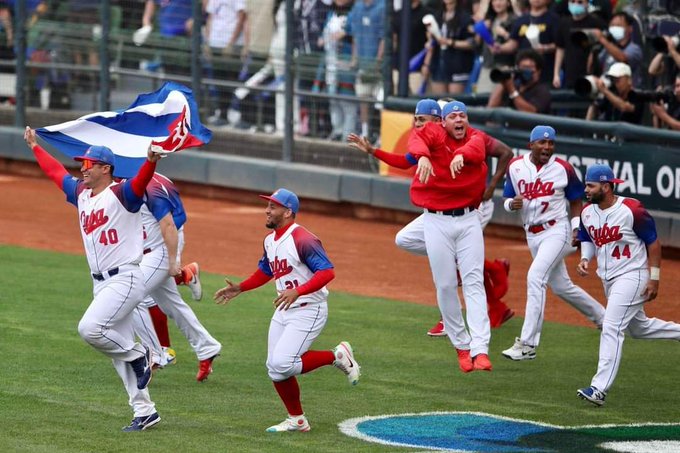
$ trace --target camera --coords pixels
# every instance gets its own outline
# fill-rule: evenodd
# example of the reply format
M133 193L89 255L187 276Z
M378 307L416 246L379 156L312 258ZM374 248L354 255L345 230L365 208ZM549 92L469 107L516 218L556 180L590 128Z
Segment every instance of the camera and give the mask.
M667 88L660 91L646 90L634 90L630 92L629 97L630 102L644 102L657 103L661 101L665 103L669 103L675 96L673 90Z
M661 53L668 53L668 45L666 41L663 36L657 36L652 38L652 46L656 52ZM671 38L674 45L677 50L680 50L680 36L675 35Z
M499 83L511 79L515 75L519 73L518 68L514 67L495 67L490 72L490 80L494 83Z
M594 98L597 96L598 92L597 84L596 84L598 77L593 75L590 75L577 79L574 86L574 90L576 94L583 97L587 97ZM611 79L605 75L601 77L605 87L610 88L612 84Z

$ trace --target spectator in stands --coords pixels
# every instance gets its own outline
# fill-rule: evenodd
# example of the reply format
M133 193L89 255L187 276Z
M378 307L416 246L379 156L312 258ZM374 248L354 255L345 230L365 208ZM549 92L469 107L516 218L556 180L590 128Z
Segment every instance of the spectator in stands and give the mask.
M630 99L630 95L633 90L632 72L630 66L625 63L618 62L611 65L606 75L612 80L612 88L608 87L602 78L597 79L596 84L600 94L590 106L587 113L586 120L614 121L621 121L636 124L641 124L645 105L643 101L635 100Z
M643 55L641 47L632 40L634 19L628 14L624 12L615 13L609 24L608 33L606 34L598 30L594 30L597 41L601 44L603 48L597 58L600 68L599 72L593 65L589 66L589 74L604 74L608 73L609 69L613 64L618 62L627 64L632 70L632 82L634 86L638 87L642 86L642 61Z
M464 3L460 0L443 0L444 8L442 12L436 16L439 30L439 36L434 36L434 45L430 47L424 65L429 66L431 74L431 92L437 95L448 94L459 94L463 93L468 82L475 58L475 36L472 30L473 22L471 16L464 8Z
M0 24L2 35L2 39L0 42L0 58L5 59L9 59L13 58L13 53L12 49L14 44L12 16L10 6L8 0L0 0Z
M595 16L602 20L606 24L608 24L612 16L612 2L609 0L589 0L586 4L588 13L593 16ZM570 1L563 0L556 3L554 9L555 12L562 17L568 17L572 16L569 6Z
M133 42L140 47L145 43L153 29L155 15L158 4L160 9L158 18L159 32L163 38L172 39L178 37L189 37L193 26L192 5L192 0L146 0L144 12L142 19L142 27L133 34ZM186 49L172 49L172 52L167 52L162 56L164 69L168 73L185 75L190 73L190 65L187 57L178 50L189 50L189 44L185 42Z
M525 49L532 48L543 57L544 69L541 76L543 81L549 83L553 82L554 59L556 47L555 42L559 24L559 16L549 9L550 0L529 0L530 9L528 13L521 16L514 21L510 37L506 43L495 45L491 50L496 54L515 54L518 49Z
M360 97L374 97L381 85L381 71L384 52L384 0L357 0L352 8L348 17L346 33L352 37L352 68L356 70L357 75L356 82L356 94ZM360 103L361 135L369 137L375 142L375 135L370 134L369 125L370 116L369 111L370 103Z
M206 29L207 41L210 51L212 78L229 81L239 81L239 75L247 63L249 48L249 38L245 32L246 24L248 19L245 0L208 0L205 9L207 16ZM211 95L215 111L208 121L212 124L224 124L226 118L232 118L237 123L236 119L240 110L238 105L230 105L233 110L232 114L226 117L230 104L234 101L232 89L220 92L212 88Z
M657 81L657 85L668 85L673 84L678 73L678 68L680 68L680 53L671 36L662 36L668 47L668 52L658 52L651 61L648 68L649 75L654 77Z
M352 6L352 0L334 0L323 31L322 40L325 51L325 85L328 93L334 95L355 95L354 83L356 78L350 68L352 53L352 38L345 33L347 18ZM332 99L329 102L329 110L332 129L328 139L336 141L344 141L345 137L356 130L357 110L356 102Z
M411 20L410 26L406 32L409 37L409 60L420 52L424 50L428 41L426 28L423 22L423 17L429 14L435 15L435 11L429 8L420 0L410 0L411 12L410 16ZM401 24L401 9L394 11L392 20L393 32L393 67L396 71L400 69L400 58L401 54L400 47L402 31ZM422 83L429 73L429 68L424 64L421 70L409 73L409 89L412 94L418 94ZM398 87L398 78L395 77L395 87ZM398 76L398 72L394 75Z
M573 89L576 80L589 74L587 66L588 58L592 48L589 42L581 44L572 42L573 31L593 29L602 30L606 29L606 23L598 16L588 13L589 0L568 0L568 6L570 17L562 17L556 38L556 49L553 80L552 85L556 88L562 88ZM563 78L559 75L563 69Z
M650 108L655 120L655 127L666 127L672 130L680 131L680 74L675 78L673 90L674 97L666 104L662 102L650 104Z
M512 25L518 16L515 12L514 8L510 0L483 0L481 4L479 13L483 18L487 27L491 32L495 43L503 44L510 39L510 33ZM477 92L490 92L493 86L489 79L489 73L491 68L501 66L512 66L514 63L514 55L498 53L494 54L488 46L484 46L483 53L484 67L479 78L477 88Z
M516 59L517 73L498 84L490 96L487 107L507 106L523 112L547 114L550 112L551 97L549 84L542 80L541 75L544 63L540 54L532 49L524 49L518 53Z
M95 44L101 38L101 31L99 5L100 0L70 0L68 4L68 22L77 25L89 25L91 32L90 36L84 36L84 43L91 39L91 41L82 47L75 47L71 49L73 57L73 62L77 65L87 64L90 66L99 66L99 54ZM94 89L97 85L99 76L98 72L87 72L80 74L78 81L89 85Z
M330 1L325 2L321 0L296 0L294 14L295 18L294 29L294 46L297 53L295 74L297 88L303 90L312 90L317 69L324 56L324 50L320 40L329 10ZM322 123L325 118L317 113L321 110L325 110L325 102L304 98L300 102L300 115L299 128L297 132L301 135L308 135L318 128L317 135L324 136L328 133ZM314 112L314 118L310 118ZM314 120L314 124L309 123Z

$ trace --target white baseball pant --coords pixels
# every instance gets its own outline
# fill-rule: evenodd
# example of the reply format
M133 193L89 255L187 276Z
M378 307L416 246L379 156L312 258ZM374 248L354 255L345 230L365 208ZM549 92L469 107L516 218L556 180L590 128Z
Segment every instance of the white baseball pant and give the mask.
M648 318L644 311L645 300L641 295L647 283L649 276L648 270L644 269L638 271L628 272L609 281L603 280L607 304L600 340L599 357L597 372L592 380L591 385L604 392L608 391L612 385L617 374L621 359L624 339L624 331L628 331L631 337L643 339L659 339L680 340L680 324L666 321L655 318Z
M458 349L469 349L473 357L481 353L488 353L490 330L485 289L483 284L484 244L480 218L475 210L461 216L440 215L435 213L423 213L423 221L425 245L437 294L437 302L442 315L446 332L453 345ZM458 296L457 265L461 276L463 293L466 303L466 316L469 333L466 329L462 314L461 304Z
M268 352L266 364L269 377L276 382L282 381L302 373L302 363L301 356L310 349L312 344L322 331L326 323L328 315L327 302L300 306L286 310L276 310L271 320L268 335Z
M129 395L129 403L133 409L135 417L149 416L156 411L147 389L141 390L137 389L137 378L129 362L142 357L146 351L142 345L134 341L132 318L133 312L142 299L146 291L143 274L139 266L131 264L119 267L119 273L110 278L105 272L103 281L93 279L93 300L79 322L78 329L79 335L90 345L112 359L114 367L119 375Z

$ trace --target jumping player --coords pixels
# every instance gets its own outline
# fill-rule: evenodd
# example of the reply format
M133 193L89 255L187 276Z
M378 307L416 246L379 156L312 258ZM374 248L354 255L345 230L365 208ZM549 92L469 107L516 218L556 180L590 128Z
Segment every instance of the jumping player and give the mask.
M274 230L264 239L264 253L258 264L258 269L249 278L237 285L226 279L227 286L214 293L217 304L225 304L243 292L254 289L275 278L278 296L273 301L275 311L269 327L267 365L268 373L288 412L288 417L282 422L267 428L266 432L309 431L310 425L302 409L299 388L296 376L323 366L334 365L346 374L351 385L357 385L360 375L360 366L354 359L352 348L348 342L344 341L331 351L310 350L311 345L320 334L326 324L328 311L327 303L328 291L325 286L335 277L333 268L319 239L294 221L300 205L298 197L291 191L282 188L277 190L270 196L260 195L269 202L265 210L267 228Z
M200 322L193 311L184 301L178 291L174 276L181 276L181 255L184 245L183 227L187 217L177 190L173 182L163 175L156 173L146 189L146 201L141 210L144 229L144 254L141 264L149 297L144 303L151 304L156 303L162 311L173 319L194 350L199 361L199 368L196 378L199 382L204 381L212 371L212 362L221 350L221 344L213 338Z
M132 312L142 300L145 293L144 276L139 265L143 250L142 244L143 232L140 210L145 189L152 177L160 155L148 151L147 158L135 177L123 183L114 182L115 155L106 146L91 146L84 155L74 159L81 162L82 179L72 178L64 167L37 144L35 131L27 126L24 139L32 150L42 170L66 195L67 201L77 207L84 246L93 282L93 299L79 323L78 332L85 342L112 359L114 367L124 383L134 415L133 422L122 431L142 431L161 421L146 387L152 376L149 349L133 340Z
M527 292L526 313L520 337L516 338L513 346L501 352L506 357L515 361L535 359L544 319L547 286L549 285L554 293L582 313L596 325L601 326L604 315L604 307L583 290L573 283L568 274L564 258L575 251L574 242L574 232L578 227L578 215L582 207L583 184L578 178L573 167L567 162L554 156L556 133L551 126L535 126L530 135L530 153L514 158L509 166L503 194L506 198L504 206L508 212L521 211L528 244L533 260L527 275ZM567 215L567 203L572 220Z
M614 195L615 185L624 181L615 178L612 170L608 165L594 164L587 169L585 180L586 184L585 192L589 203L583 209L580 216L581 221L578 237L581 241L581 260L577 268L578 273L583 276L588 275L589 263L593 256L597 256L597 274L602 280L607 300L607 305L601 332L598 367L590 387L579 389L576 395L598 406L602 406L617 374L621 359L625 330L634 338L680 340L680 324L647 317L644 310L644 304L657 298L660 275L661 247L657 234L654 220L638 200Z

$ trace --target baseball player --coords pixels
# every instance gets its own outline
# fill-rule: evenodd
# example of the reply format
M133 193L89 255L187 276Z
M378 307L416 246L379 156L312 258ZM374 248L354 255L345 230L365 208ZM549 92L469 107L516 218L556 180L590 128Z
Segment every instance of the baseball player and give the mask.
M345 372L351 385L357 385L360 375L360 367L354 358L352 348L348 342L343 341L332 350L321 351L309 349L326 324L328 311L327 303L328 291L325 286L335 277L333 267L319 239L294 221L300 205L298 198L292 191L282 188L277 190L270 196L260 195L269 202L266 208L266 227L274 230L264 239L264 253L258 264L258 268L249 278L237 285L226 279L227 286L214 293L217 304L225 304L243 292L259 287L274 278L276 282L277 296L273 302L275 311L269 327L267 365L268 373L288 412L288 417L282 422L267 428L266 432L310 431L310 425L302 409L299 388L296 376L331 364Z
M149 150L146 160L135 177L123 183L113 182L115 158L111 150L104 146L91 146L84 155L74 158L81 163L82 180L71 177L64 167L37 144L35 131L27 126L24 139L32 150L42 170L66 195L67 201L77 207L82 238L93 281L93 299L79 323L78 332L85 342L112 359L114 367L124 383L134 414L132 422L122 431L142 431L156 424L161 420L146 388L152 376L149 349L133 340L132 312L142 300L146 291L141 268L143 231L140 211L145 188L151 179L160 156Z
M157 172L147 186L145 202L141 209L144 232L144 252L141 264L149 297L143 303L147 308L155 302L163 312L172 318L191 345L199 360L199 368L196 378L199 382L204 381L212 371L212 362L221 350L221 344L211 336L179 294L174 277L181 274L181 264L180 259L184 244L183 226L186 220L186 215L178 191L172 181ZM142 317L136 316L136 331L143 339L147 330Z
M467 109L464 103L453 101L446 104L441 112L444 123L429 122L412 130L408 144L409 154L386 156L388 164L405 168L418 164L410 189L412 203L423 208L422 227L414 228L408 244L396 237L398 245L416 253L427 254L437 293L437 301L449 337L457 352L460 370L467 373L476 370L491 371L492 366L488 356L490 328L483 282L484 249L480 218L476 211L484 194L487 170L485 137L480 133L467 128ZM459 267L463 290L467 306L467 331L457 292L458 281L457 272ZM432 105L431 111L436 113L436 101L426 100L419 103ZM349 136L349 141L357 146L361 143L353 136Z
M612 169L608 165L594 164L587 169L585 180L587 204L581 213L578 237L581 241L581 260L577 268L578 273L583 276L588 275L590 259L597 255L597 274L602 280L607 300L607 305L601 332L598 367L590 387L579 389L576 395L598 406L603 406L606 394L613 384L620 364L625 330L634 338L680 340L680 324L647 317L643 305L657 297L660 276L661 246L658 239L654 219L637 199L614 195L615 185L625 181L615 178Z
M575 285L569 277L564 260L567 255L574 252L574 230L578 228L578 215L582 206L583 184L578 178L573 167L567 162L553 155L555 147L555 130L549 126L535 126L530 135L530 153L514 158L509 166L503 194L506 199L504 205L507 212L520 211L529 247L533 260L527 275L527 292L526 313L520 337L516 338L512 347L502 351L503 356L516 361L535 359L543 324L547 285L549 285L554 293L582 313L596 325L601 326L604 315L604 308L581 288ZM567 215L567 203L572 221Z
M462 130L454 131L448 135L455 140L457 134L459 140L451 146L458 146L473 134L481 134L485 139L485 155L499 158L497 169L483 195L483 201L477 211L483 228L490 221L493 210L493 190L503 176L508 163L512 157L512 150L502 142L494 139L482 132L471 128L466 115L462 122ZM487 309L491 327L498 327L515 314L501 299L507 291L509 263L505 260L484 260L484 284L487 297ZM422 214L397 233L395 240L397 246L414 254L427 255L424 238ZM372 155L392 166L405 169L413 166L415 161L410 155L399 155L374 148L367 139L351 133L348 137L350 146ZM431 99L423 99L417 103L414 118L414 128L422 128L427 122L442 123L441 112L441 99L438 103ZM446 336L442 319L427 334L431 336Z

